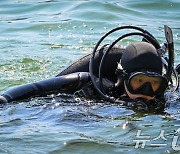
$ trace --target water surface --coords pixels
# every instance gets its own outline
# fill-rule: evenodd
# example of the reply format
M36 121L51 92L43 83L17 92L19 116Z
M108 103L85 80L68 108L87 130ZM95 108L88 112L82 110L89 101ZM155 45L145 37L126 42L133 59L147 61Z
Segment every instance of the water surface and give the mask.
M54 76L61 70L80 57L91 52L95 44L102 35L109 30L118 26L129 25L139 26L149 31L162 43L165 41L163 28L165 23L172 28L174 34L175 50L175 66L180 62L180 19L180 4L178 0L153 0L149 1L135 0L123 0L119 1L115 0L68 0L64 1L58 0L1 0L0 11L0 72L0 91L2 92L13 86L43 79ZM180 133L176 132L180 127L180 115L179 92L172 94L168 94L169 107L165 109L164 113L151 113L139 112L128 109L117 104L95 102L88 100L82 100L76 101L73 96L61 94L57 96L53 95L43 98L35 98L30 100L2 105L0 107L0 153L49 153L53 154L60 153L139 153L179 153L180 149L180 139L178 139ZM132 37L121 42L122 45L126 45L131 42L139 40L139 37ZM121 32L108 38L105 43L113 41ZM145 143L144 148L141 144L137 146L138 140Z

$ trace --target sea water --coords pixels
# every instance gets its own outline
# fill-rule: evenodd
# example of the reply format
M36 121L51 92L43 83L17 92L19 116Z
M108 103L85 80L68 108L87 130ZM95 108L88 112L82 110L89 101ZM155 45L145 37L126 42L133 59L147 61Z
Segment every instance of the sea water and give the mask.
M147 30L153 34L161 44L165 42L164 29L164 24L171 27L174 35L175 51L175 67L180 61L180 4L179 0L118 0L55 0L0 0L0 91L1 93L13 86L41 80L54 76L74 61L86 54L91 52L95 44L103 34L115 27L129 25L138 26ZM160 113L137 111L124 107L118 104L95 102L91 100L77 100L73 96L64 94L54 95L6 104L0 104L0 153L17 154L32 154L36 153L41 154L47 153L54 154L62 154L75 153L79 154L102 153L106 154L111 153L158 153L180 153L180 103L179 99L180 93L178 92L172 94L167 94L169 105L164 111ZM129 37L118 44L124 45L140 40L140 37ZM105 43L111 42L127 30L117 33L106 39Z

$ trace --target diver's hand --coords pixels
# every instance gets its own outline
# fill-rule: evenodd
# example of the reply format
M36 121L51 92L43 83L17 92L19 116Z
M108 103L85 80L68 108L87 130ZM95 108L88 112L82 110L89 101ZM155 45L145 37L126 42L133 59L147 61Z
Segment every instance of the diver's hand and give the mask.
M7 103L8 102L6 98L4 96L0 95L0 104Z

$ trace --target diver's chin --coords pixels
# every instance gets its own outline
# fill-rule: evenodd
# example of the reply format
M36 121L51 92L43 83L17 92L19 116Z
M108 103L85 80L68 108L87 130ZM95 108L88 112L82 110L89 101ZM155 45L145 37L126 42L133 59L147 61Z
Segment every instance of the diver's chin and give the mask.
M154 99L155 98L150 96L139 94L134 94L130 93L126 86L125 87L126 92L129 97L129 98L134 100L140 98L144 100L145 101L149 101Z

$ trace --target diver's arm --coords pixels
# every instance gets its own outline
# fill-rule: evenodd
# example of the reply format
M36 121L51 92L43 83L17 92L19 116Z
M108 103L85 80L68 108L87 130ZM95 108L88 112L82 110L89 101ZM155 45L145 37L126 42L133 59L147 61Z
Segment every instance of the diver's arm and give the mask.
M32 83L22 85L11 88L5 92L0 96L0 102L5 103L13 101L18 101L24 99L26 99L33 96L41 96L49 94L61 92L65 92L72 93L79 89L90 80L89 73L85 72L76 72L78 73L74 73L62 76L55 77L48 79Z

